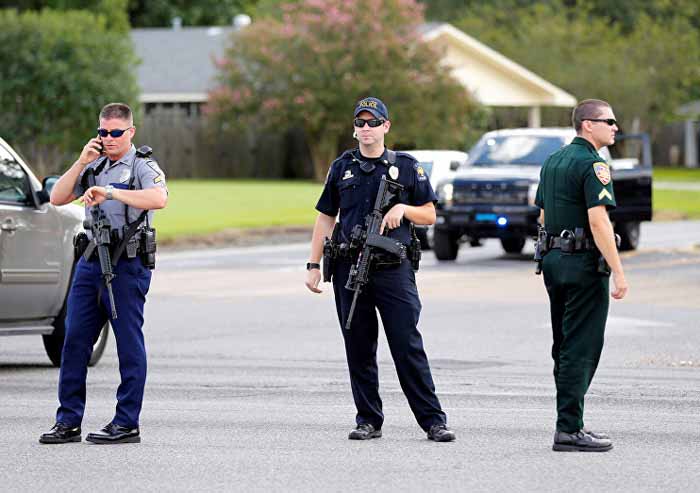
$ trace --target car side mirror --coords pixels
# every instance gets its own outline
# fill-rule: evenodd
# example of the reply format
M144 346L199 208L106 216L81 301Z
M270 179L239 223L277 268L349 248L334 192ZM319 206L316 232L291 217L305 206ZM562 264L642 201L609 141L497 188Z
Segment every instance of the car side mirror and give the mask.
M53 175L44 178L42 182L42 190L37 194L41 204L49 202L52 189L60 178L59 176L53 176Z
M460 161L451 161L450 166L450 170L453 171L457 171L462 164L462 162Z

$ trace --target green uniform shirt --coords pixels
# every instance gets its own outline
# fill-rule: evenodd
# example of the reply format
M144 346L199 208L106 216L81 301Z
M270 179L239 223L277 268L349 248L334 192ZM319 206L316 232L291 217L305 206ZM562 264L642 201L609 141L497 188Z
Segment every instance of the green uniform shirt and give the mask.
M611 175L609 166L597 152L591 143L584 138L576 137L571 143L551 155L545 162L540 173L540 182L537 190L535 204L545 211L545 228L549 234L558 236L564 228L573 232L577 228L583 228L590 236L590 228L588 218L588 209L596 206L603 205L610 209L616 206Z

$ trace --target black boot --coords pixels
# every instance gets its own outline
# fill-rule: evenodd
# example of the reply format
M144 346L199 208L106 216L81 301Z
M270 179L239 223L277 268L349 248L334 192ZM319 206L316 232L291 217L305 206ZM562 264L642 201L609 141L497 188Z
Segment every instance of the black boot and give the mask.
M349 433L348 439L353 440L365 440L375 438L379 438L383 435L381 429L377 429L371 424L364 423L359 425L353 430Z
M581 430L574 433L568 433L560 431L555 431L553 449L555 451L572 451L595 452L605 452L614 448L610 439L599 439Z
M454 441L456 437L455 433L451 430L444 424L437 424L432 426L427 433L427 438L434 441L439 442L449 442Z
M138 427L131 429L110 423L98 432L90 433L87 435L86 440L96 444L111 444L134 443L140 443L140 436Z
M60 422L57 422L50 431L41 435L39 442L43 444L59 444L75 442L81 442L81 430L80 426L74 427L70 427Z

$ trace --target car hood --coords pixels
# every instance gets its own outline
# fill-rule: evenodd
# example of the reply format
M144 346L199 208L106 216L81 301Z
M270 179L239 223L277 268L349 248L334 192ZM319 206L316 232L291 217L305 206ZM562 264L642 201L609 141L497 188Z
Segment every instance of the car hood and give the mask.
M471 167L459 170L454 177L454 182L492 181L497 180L526 180L534 182L539 181L540 166L513 166L509 165L507 166Z

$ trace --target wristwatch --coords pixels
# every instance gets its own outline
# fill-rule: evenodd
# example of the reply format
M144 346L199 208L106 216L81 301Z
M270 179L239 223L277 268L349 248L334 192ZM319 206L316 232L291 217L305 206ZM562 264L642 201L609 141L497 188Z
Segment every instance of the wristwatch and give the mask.
M111 185L107 185L106 187L105 185L106 199L107 200L113 200L113 193L114 187Z
M306 270L319 269L321 267L319 263L314 263L308 262L306 265Z

